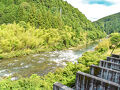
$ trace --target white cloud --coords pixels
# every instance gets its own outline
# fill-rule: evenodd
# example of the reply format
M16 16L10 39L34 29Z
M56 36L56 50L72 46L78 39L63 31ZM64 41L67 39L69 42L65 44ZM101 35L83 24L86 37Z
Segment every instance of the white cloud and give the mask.
M109 1L117 4L120 3L120 0L107 0L105 1Z
M69 3L80 10L84 15L85 13L85 15L89 20L94 21L103 17L116 13L120 12L120 0L105 0L108 1L115 3L114 4L110 6L108 6L97 4L91 4L93 5L84 2L84 0L67 0L68 4Z

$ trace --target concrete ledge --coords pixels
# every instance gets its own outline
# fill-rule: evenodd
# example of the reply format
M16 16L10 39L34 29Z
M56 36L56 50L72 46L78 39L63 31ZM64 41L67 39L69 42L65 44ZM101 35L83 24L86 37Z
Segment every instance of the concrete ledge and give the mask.
M116 73L120 74L120 71L115 70L108 68L99 66L93 65L90 66L93 67L98 68L110 71Z
M112 54L112 57L119 58L120 58L120 55Z
M90 78L94 80L100 81L102 83L113 86L114 87L116 87L120 89L120 84L115 83L101 78L95 76L82 72L79 71L79 73L78 71L76 76L78 77L76 78L78 82L78 79L79 81L78 76L81 76L82 74L82 76ZM77 84L77 83L76 82L76 84Z
M119 64L112 62L104 60L99 61L102 62L104 62L113 64L118 65L120 66L120 64Z
M111 57L107 57L107 61L113 62L119 64L120 64L120 58Z
M120 71L115 70L104 67L93 65L92 64L90 70L91 68L90 73L90 74L95 76L101 78L114 82L120 84Z
M54 90L73 90L73 89L64 85L60 83L56 82L55 84L54 82L53 89Z
M108 68L113 69L119 71L120 71L120 64L118 64L113 62L102 60L101 60L99 64L99 66Z

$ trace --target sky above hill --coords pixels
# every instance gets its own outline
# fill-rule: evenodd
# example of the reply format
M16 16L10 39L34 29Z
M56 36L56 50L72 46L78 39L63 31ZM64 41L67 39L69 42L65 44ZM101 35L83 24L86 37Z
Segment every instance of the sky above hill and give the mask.
M95 21L103 17L116 13L120 12L120 0L64 0L66 1L76 8L78 8L84 15L85 13L85 15L89 20L94 21Z

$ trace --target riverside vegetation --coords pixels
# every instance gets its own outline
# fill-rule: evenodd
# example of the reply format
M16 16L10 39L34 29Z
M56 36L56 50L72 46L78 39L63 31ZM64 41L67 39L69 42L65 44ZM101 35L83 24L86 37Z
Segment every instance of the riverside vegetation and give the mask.
M74 46L81 45L83 45L90 42L100 38L104 37L103 34L106 35L100 31L85 31L81 30L79 34L81 35L79 37L77 36L75 31L71 28L66 26L62 30L50 28L51 29L37 29L34 27L30 26L30 24L29 23L25 25L27 27L25 28L19 24L13 23L15 24L10 24L6 25L4 24L0 26L0 58L9 58L24 55L32 53L38 53L44 51L48 51L59 50L67 48Z
M64 48L74 47L78 45L83 45L92 41L105 37L106 35L102 30L97 27L95 27L93 23L88 20L87 19L79 10L73 7L65 1L61 0L56 1L56 0L6 0L0 0L0 58L8 58L25 55L32 53L38 53L44 51L48 51L66 49Z
M120 54L120 34L118 33L114 33L116 34L111 34L109 39L103 39L98 45L95 49L95 51L91 51L87 52L84 53L81 58L78 59L78 63L76 63L74 64L69 62L65 68L61 68L55 69L57 70L53 73L51 73L51 72L44 76L38 76L35 74L34 73L31 77L27 78L20 78L19 80L11 81L11 79L10 77L2 80L1 78L0 85L0 89L2 90L6 89L7 90L52 90L53 88L53 83L55 83L57 81L63 84L71 87L73 86L75 82L76 72L78 71L87 72L85 73L89 72L89 66L93 64L97 65L101 59L104 59L111 54L112 49L112 45L116 45L116 49L115 49L114 53L119 54Z

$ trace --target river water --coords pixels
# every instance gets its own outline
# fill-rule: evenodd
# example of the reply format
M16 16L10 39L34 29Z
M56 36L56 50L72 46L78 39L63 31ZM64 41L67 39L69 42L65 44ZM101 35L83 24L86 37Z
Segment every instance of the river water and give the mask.
M4 59L0 60L0 77L5 77L12 76L12 74L15 78L15 76L19 77L17 76L22 76L24 77L29 76L33 74L44 75L48 73L48 72L52 72L58 67L62 67L66 65L66 62L77 62L77 59L82 56L83 53L87 51L94 50L94 49L97 44L96 43L92 43L94 44L89 45L86 47L82 49L72 50L65 50L57 51L47 52L43 52L39 54L34 54L26 56L19 57L8 59Z

